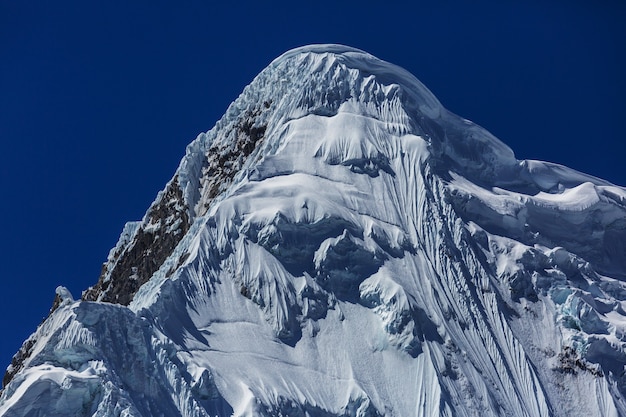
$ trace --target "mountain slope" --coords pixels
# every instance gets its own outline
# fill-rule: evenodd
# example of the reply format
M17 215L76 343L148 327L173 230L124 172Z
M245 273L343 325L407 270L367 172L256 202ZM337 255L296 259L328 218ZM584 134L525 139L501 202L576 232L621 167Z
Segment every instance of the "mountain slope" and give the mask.
M128 224L110 255L97 284L76 301L60 287L53 312L24 345L8 370L0 403L0 416L107 415L133 416L280 415L323 416L512 415L519 416L626 415L624 312L626 265L626 189L558 165L535 161L517 161L509 148L480 127L447 111L419 81L403 70L356 49L335 45L314 45L290 51L273 61L244 91L214 128L191 143L174 177L157 198L142 221Z

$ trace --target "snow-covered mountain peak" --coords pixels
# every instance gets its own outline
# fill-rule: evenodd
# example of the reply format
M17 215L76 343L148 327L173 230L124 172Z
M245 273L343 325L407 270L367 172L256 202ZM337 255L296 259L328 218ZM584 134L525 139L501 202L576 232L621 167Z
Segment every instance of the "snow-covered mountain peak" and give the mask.
M412 99L417 103L422 111L432 117L436 117L442 109L441 105L435 96L414 76L402 68L379 59L372 55L358 49L346 46L333 44L324 44L320 45L310 45L290 50L273 61L268 68L279 67L289 61L294 60L300 64L299 68L301 77L318 72L326 72L335 77L342 77L346 75L337 70L337 66L359 71L354 75L365 78L374 77L377 82L386 85L395 85L400 86L413 95Z
M176 173L140 221L128 223L108 257L98 283L76 301L61 288L50 316L17 354L5 378L6 387L0 402L0 416L40 415L313 416L513 415L517 416L626 415L626 361L626 189L558 165L535 161L517 161L509 148L480 127L447 111L419 81L403 70L356 49L337 45L314 45L292 50L277 58L246 87L215 127L191 142Z
M213 188L215 181L209 181L208 187L197 187L197 181L203 182L204 175L199 171L207 153L219 155L238 153L236 166L239 173L244 168L242 150L247 162L246 168L264 155L280 149L284 134L293 121L339 117L328 125L331 129L341 125L344 133L352 129L343 123L349 118L357 124L354 131L368 123L382 132L377 138L384 140L386 134L419 136L429 144L426 150L434 163L438 161L447 168L461 170L464 175L484 179L505 181L514 175L518 169L513 153L507 146L480 127L445 110L431 92L412 75L405 70L357 49L339 45L313 45L294 49L276 59L254 79L211 131L201 135L190 145L178 175L190 206L195 207L190 216L202 213L207 199L219 192ZM361 147L373 153L373 139L365 135L348 135L353 148ZM307 141L324 141L334 134L328 131L326 135L312 135ZM214 161L214 165L224 165L224 161ZM220 190L227 188L222 180ZM255 157L247 158L253 152Z

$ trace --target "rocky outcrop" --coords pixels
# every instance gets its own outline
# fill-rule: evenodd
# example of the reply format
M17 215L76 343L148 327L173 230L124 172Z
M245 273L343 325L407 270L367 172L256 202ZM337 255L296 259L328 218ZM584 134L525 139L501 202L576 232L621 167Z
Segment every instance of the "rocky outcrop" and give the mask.
M199 216L205 214L214 198L227 189L232 183L234 177L242 168L247 159L262 141L265 135L266 126L258 122L260 114L270 108L271 102L265 101L261 107L255 109L247 110L239 120L235 122L227 137L231 140L215 142L207 151L202 170L202 175L200 179L201 199L196 210Z
M126 305L130 303L138 289L158 270L180 241L190 227L188 209L184 201L176 176L168 185L148 211L141 225L136 231L133 237L125 246L118 248L108 263L104 264L98 283L83 293L83 299L87 301L102 301Z

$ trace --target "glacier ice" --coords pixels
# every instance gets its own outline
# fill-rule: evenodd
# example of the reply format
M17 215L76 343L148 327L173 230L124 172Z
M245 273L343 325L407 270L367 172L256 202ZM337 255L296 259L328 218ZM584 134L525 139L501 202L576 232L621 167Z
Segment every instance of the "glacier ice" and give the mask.
M189 146L173 178L141 221L128 223L106 263L100 281L76 301L61 287L53 311L21 348L9 368L0 400L0 416L474 416L626 416L626 189L553 163L517 160L511 149L480 127L447 111L424 85L406 71L359 50L338 45L313 45L292 50L273 61L240 95L213 129L198 136Z

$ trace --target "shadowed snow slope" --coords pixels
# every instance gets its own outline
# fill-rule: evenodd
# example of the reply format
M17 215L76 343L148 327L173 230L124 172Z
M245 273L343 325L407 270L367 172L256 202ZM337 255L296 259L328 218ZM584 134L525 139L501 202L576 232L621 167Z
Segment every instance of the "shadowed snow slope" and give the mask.
M77 302L61 287L52 313L23 345L8 370L0 403L1 416L626 416L626 318L626 189L558 165L535 161L517 161L509 148L480 127L445 110L427 88L407 72L359 50L337 45L317 45L291 50L271 63L243 92L213 129L192 141L174 177L140 222L129 223L111 253L98 283Z

